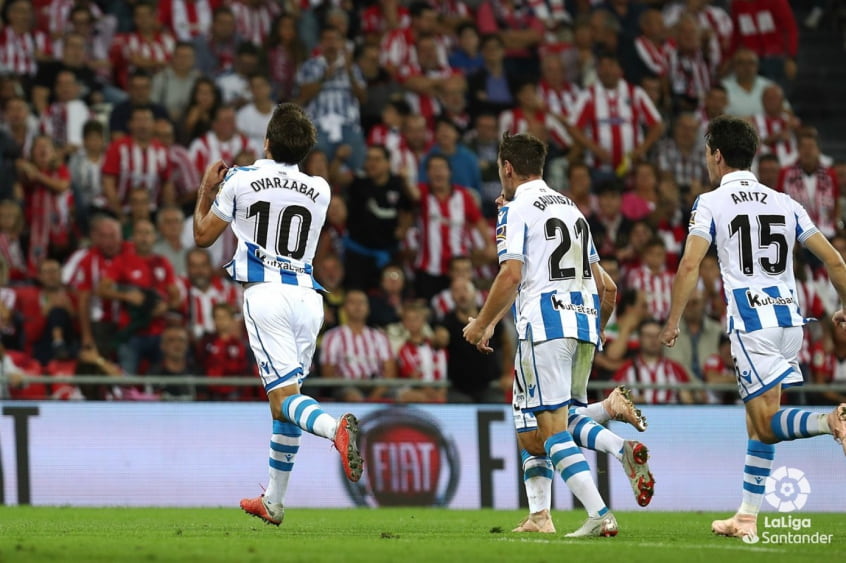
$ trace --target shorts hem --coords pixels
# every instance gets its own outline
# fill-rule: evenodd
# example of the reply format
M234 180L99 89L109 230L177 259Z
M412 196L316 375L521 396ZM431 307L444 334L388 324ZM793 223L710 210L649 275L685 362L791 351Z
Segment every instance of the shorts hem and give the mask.
M263 386L266 393L271 391L276 388L298 383L297 375L301 375L303 372L302 368L298 367L290 372Z
M555 404L549 405L540 405L532 407L523 408L522 411L526 412L535 413L545 411L552 411L567 407L571 404L571 399L563 402Z
M780 383L792 373L795 373L795 369L791 367L778 376L772 381L763 386L752 393L741 398L745 403L755 398L768 391ZM796 382L789 382L783 385L784 388L794 387L803 385L804 381L798 381Z

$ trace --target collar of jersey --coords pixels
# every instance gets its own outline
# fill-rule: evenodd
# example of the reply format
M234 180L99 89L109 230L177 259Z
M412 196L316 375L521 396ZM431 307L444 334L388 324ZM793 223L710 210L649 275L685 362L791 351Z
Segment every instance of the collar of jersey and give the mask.
M755 175L751 171L743 170L731 172L724 175L721 180L720 186L722 186L732 182L743 180L750 180L756 182L758 181Z
M255 162L255 165L274 165L284 170L289 171L294 171L298 172L299 168L297 164L291 164L281 163L271 159L260 159Z
M539 189L546 187L546 182L542 179L537 179L535 180L531 180L519 185L515 190L515 199L522 193L530 190Z

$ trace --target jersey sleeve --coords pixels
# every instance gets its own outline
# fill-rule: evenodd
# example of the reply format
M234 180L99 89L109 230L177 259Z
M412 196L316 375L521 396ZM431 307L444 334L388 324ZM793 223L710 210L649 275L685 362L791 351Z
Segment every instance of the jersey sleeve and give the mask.
M517 260L521 262L525 261L523 250L525 245L525 238L526 234L525 224L519 214L519 211L509 206L505 206L499 211L496 230L497 253L499 262L501 263L507 260Z
M231 168L228 172L211 208L212 212L221 219L227 222L232 222L235 206L235 196L237 181L236 173L238 168Z
M796 222L796 240L804 245L808 238L819 231L803 206L794 200L790 199Z
M698 236L707 240L713 244L715 241L716 230L712 211L700 195L693 204L689 225L689 234Z

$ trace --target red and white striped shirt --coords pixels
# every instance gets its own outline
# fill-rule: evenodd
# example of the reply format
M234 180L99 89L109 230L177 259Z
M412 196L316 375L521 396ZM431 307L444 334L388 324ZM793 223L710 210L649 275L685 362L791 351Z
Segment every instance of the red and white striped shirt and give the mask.
M20 75L35 76L38 66L36 55L40 53L50 55L52 50L50 41L46 33L37 30L21 34L16 33L10 26L0 28L0 70Z
M694 13L701 30L709 31L712 39L709 43L717 46L722 57L729 54L734 30L734 25L730 15L722 8L710 5L704 5L700 11ZM676 3L668 6L664 9L664 18L666 27L673 27L678 21L682 15L688 12L687 3Z
M66 102L53 102L42 114L40 125L41 133L50 136L57 148L69 146L82 147L82 135L84 124L93 116L90 110L83 100L73 100Z
M538 87L538 93L548 112L568 118L573 114L577 107L578 101L583 92L577 85L567 82L562 86L558 88L552 87L546 80L541 80Z
M166 148L167 152L168 165L170 169L170 178L173 183L177 198L197 191L200 185L201 177L191 160L189 150L178 144L174 144Z
M822 234L828 238L833 237L837 229L837 222L839 218L835 217L835 206L840 194L836 175L832 169L821 165L811 174L807 174L798 163L781 170L777 190L788 194L805 208L810 218Z
M649 71L656 76L662 77L667 74L669 67L669 51L667 43L657 44L650 40L645 35L640 35L634 41L635 50L641 60Z
M440 320L455 309L456 304L453 296L451 290L448 288L441 291L431 298L430 304L436 320ZM477 290L476 295L475 303L480 309L484 304L487 292Z
M420 208L418 217L420 233L419 241L420 245L416 258L414 268L435 276L445 275L448 271L449 262L452 257L469 255L472 249L472 240L467 233L482 217L480 210L474 198L466 188L454 185L451 192L446 199L441 200L432 194L428 185L421 183L419 187L421 193Z
M636 383L653 384L682 384L689 383L689 379L685 369L678 363L667 358L661 358L655 363L646 363L640 354L633 359L626 362L615 374L613 378L614 382L632 384ZM678 392L673 389L643 389L638 392L647 404L670 404L679 402Z
M793 117L785 112L775 117L764 114L757 114L752 117L753 123L762 142L759 150L759 154L775 154L783 166L793 162L798 158L798 146L795 134L791 131L788 136L787 140L778 140L774 142L765 144L764 140L774 135L790 129L790 123Z
M446 350L433 348L428 342L417 344L407 340L398 351L398 377L430 382L437 381L447 381L447 357Z
M237 133L227 141L221 141L213 131L209 132L193 141L189 148L190 159L198 173L202 176L209 164L219 159L231 166L236 156L243 151L250 149L251 145L247 136Z
M119 201L126 206L128 202L129 195L133 189L142 187L150 191L151 202L158 202L161 194L162 185L169 180L169 169L167 151L158 141L152 140L145 148L138 145L131 137L127 136L112 142L107 150L102 168L103 175L109 175L117 177L117 193Z
M700 101L700 106L711 87L716 71L716 64L712 61L707 60L701 50L693 54L680 53L676 47L670 47L667 52L668 76L671 92L675 95L681 95Z
M653 273L645 264L628 272L627 279L627 287L643 291L646 295L648 310L653 317L661 321L666 320L669 313L671 301L671 292L674 274L668 270L664 268L657 274Z
M377 35L382 38L389 31L386 19L384 15L383 9L380 3L374 3L373 5L365 9L361 13L361 32L365 35ZM411 21L409 11L405 6L397 6L397 29L409 28Z
M557 145L560 149L565 150L572 145L572 139L563 124L552 114L538 109L531 117L535 122L542 123L550 141ZM511 110L507 110L501 113L499 119L499 129L500 135L507 132L513 135L530 132L529 118L522 108L517 107Z
M606 89L598 81L587 89L579 104L579 109L576 113L575 124L582 129L590 127L594 142L610 152L612 156L612 168L616 169L627 154L634 150L644 139L643 126L649 127L661 122L661 116L650 98L641 87L631 85L624 80L620 80L615 88Z
M272 23L280 14L282 9L279 2L267 1L262 2L258 5L242 0L231 3L231 9L236 19L236 31L241 38L261 47L270 33Z
M397 73L404 67L419 68L414 33L410 27L392 31L383 37L381 43L381 67L392 67ZM437 35L435 39L437 44L439 66L449 68L448 61L448 42L443 36Z
M421 115L425 117L430 130L434 130L434 123L437 116L441 114L441 105L437 98L433 96L410 91L406 91L405 98L411 107L412 115ZM426 76L427 78L444 79L461 73L453 68L442 65L436 69L431 69L424 71L415 63L400 67L398 78L400 85L413 76Z
M62 35L67 31L69 25L71 12L78 0L51 0L43 5L38 11L37 19L39 29L45 31L52 37L58 37ZM103 16L103 11L94 1L86 3L85 7L92 16L93 21L99 21Z
M823 302L820 295L817 290L815 282L809 277L808 281L796 280L796 293L800 313L803 317L810 318L820 319L825 316L825 310ZM811 363L812 359L812 338L810 338L810 333L811 329L810 325L805 325L804 330L807 336L802 339L802 344L798 356L798 363L807 365Z
M24 193L24 215L29 231L28 265L31 276L37 276L40 265L48 256L51 248L68 248L72 241L74 199L72 190L68 189L61 192L55 192L40 183L23 181L22 186ZM70 180L70 172L64 164L60 164L55 170L40 170L41 173L54 179Z
M389 340L387 336L379 330L366 326L356 333L347 325L342 325L329 330L324 334L321 345L321 363L334 366L336 371L336 375L350 380L365 380L383 376L382 365L393 358Z
M213 314L213 307L219 303L227 303L240 312L242 305L242 294L240 286L228 280L218 277L212 279L208 288L203 290L191 284L190 280L186 277L179 279L179 287L182 293L184 306L183 313L187 321L189 330L194 338L198 339L207 333L215 333Z
M180 41L189 41L197 37L208 33L211 23L214 10L221 5L221 0L158 0L158 21L166 28Z
M103 300L95 295L100 282L105 276L115 258L122 255L134 254L134 248L130 242L124 242L119 253L112 257L106 257L97 247L78 251L72 255L66 264L63 271L63 280L69 280L69 286L76 291L87 291L91 293L90 310L81 314L89 314L92 322L117 322L120 314L120 301L112 300Z
M139 57L151 60L163 66L169 61L173 53L176 43L174 38L169 32L158 32L149 39L135 32L117 34L110 51L110 58L116 73L115 78L117 85L125 89L128 83L128 76L137 69L131 62L133 57Z

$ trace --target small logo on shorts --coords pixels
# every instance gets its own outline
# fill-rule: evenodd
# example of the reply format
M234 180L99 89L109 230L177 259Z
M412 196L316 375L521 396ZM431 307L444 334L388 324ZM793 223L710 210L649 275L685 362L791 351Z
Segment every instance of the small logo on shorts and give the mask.
M532 384L530 386L529 384L527 388L528 390L529 396L533 398L535 394L535 392L536 386Z
M271 373L270 372L270 367L268 362L266 361L261 361L260 363L261 369L267 374Z

